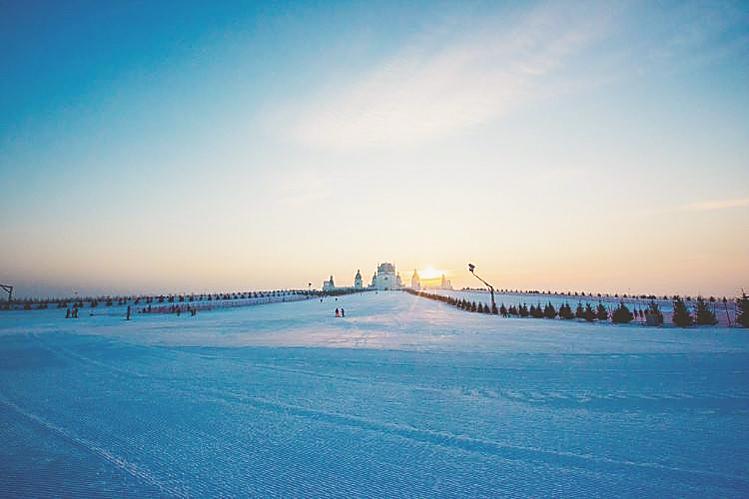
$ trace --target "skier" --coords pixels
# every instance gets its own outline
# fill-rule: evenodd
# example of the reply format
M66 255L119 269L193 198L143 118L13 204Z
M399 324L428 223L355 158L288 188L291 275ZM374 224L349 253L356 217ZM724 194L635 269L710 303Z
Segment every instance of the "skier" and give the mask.
M131 306L129 305L128 304L126 316L126 320L131 320Z
M336 308L335 311L335 317L340 317L340 313L338 308Z
M66 311L66 317L64 318L69 319L71 315L71 311L69 307L68 307Z
M341 311L341 317L345 317L345 311L342 306Z

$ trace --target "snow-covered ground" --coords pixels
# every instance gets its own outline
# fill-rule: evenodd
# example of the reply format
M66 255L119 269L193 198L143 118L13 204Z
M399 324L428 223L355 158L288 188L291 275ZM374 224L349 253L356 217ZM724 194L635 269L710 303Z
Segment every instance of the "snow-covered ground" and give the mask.
M553 495L746 496L749 492L749 331L716 329L679 330L520 319L466 313L442 304L395 291L206 312L196 315L137 315L127 323L116 307L101 315L66 321L60 311L0 312L0 496L237 496L544 496ZM346 319L333 318L334 307L345 307Z

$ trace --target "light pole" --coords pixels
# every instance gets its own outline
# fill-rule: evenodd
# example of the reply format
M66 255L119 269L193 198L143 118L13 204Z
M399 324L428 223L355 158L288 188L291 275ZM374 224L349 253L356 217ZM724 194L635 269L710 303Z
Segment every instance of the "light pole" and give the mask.
M8 293L8 305L10 306L12 299L13 286L9 285L0 284L0 289Z
M494 292L494 287L476 274L475 273L475 265L469 262L468 267L469 271L479 280L484 284L490 289L492 306L492 314L496 310L496 306Z

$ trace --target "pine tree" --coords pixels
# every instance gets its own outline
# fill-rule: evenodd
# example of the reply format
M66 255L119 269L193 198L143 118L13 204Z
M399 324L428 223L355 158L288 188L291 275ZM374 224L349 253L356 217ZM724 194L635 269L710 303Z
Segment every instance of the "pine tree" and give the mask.
M603 321L609 320L608 319L608 311L604 305L600 302L597 306L596 315L598 320Z
M742 297L736 300L736 310L737 314L736 319L737 324L743 327L749 327L749 298L745 292L742 292Z
M489 314L492 313L492 310L488 304L485 304L484 308L484 312L485 314ZM495 311L496 309L496 305L495 305L494 309L495 307Z
M473 302L472 302L470 311L473 312L477 312L477 305L475 301Z
M694 320L687 307L683 299L677 296L673 303L673 312L672 321L676 326L681 327L688 327L694 324Z
M646 320L648 325L661 326L664 322L664 318L658 304L654 300L649 303L648 308L645 313Z
M508 311L503 302L500 307L499 311L503 318L504 317L508 317Z
M556 309L554 307L551 302L548 302L544 309L544 315L546 318L553 319L556 317L557 313Z
M523 304L519 306L519 315L524 318L527 317L528 317L529 313L528 307L524 304Z
M478 313L482 313L484 312L484 308L482 303L479 303L478 306L477 311Z
M584 318L584 309L581 302L578 302L577 309L576 307L575 313L575 317L579 319L580 318Z
M612 312L611 317L613 323L618 324L625 324L630 322L634 319L633 315L623 302L620 302L619 306Z
M596 314L592 307L591 307L590 303L586 303L585 309L584 312L584 319L589 322L593 322L596 318Z
M540 303L535 307L531 306L531 316L535 318L542 318L544 317L544 313Z
M566 320L570 320L574 318L574 315L570 306L569 303L565 303L560 307L559 312L560 319L561 318Z
M714 313L709 307L708 303L704 299L703 297L699 296L697 298L697 303L695 307L695 320L696 324L701 325L714 325L718 322Z

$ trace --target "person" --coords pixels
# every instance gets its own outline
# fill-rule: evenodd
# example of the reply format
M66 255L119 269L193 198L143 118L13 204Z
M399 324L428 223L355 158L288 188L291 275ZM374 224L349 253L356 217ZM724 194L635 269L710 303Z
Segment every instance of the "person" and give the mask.
M340 317L340 313L338 308L336 308L335 311L335 317Z
M341 317L345 317L345 311L343 307L341 309Z
M78 308L76 307L74 307L72 311L72 318L78 319Z
M131 306L129 305L128 304L126 316L126 320L131 320Z
M71 315L71 311L69 307L68 307L66 311L66 317L64 318L69 319Z

